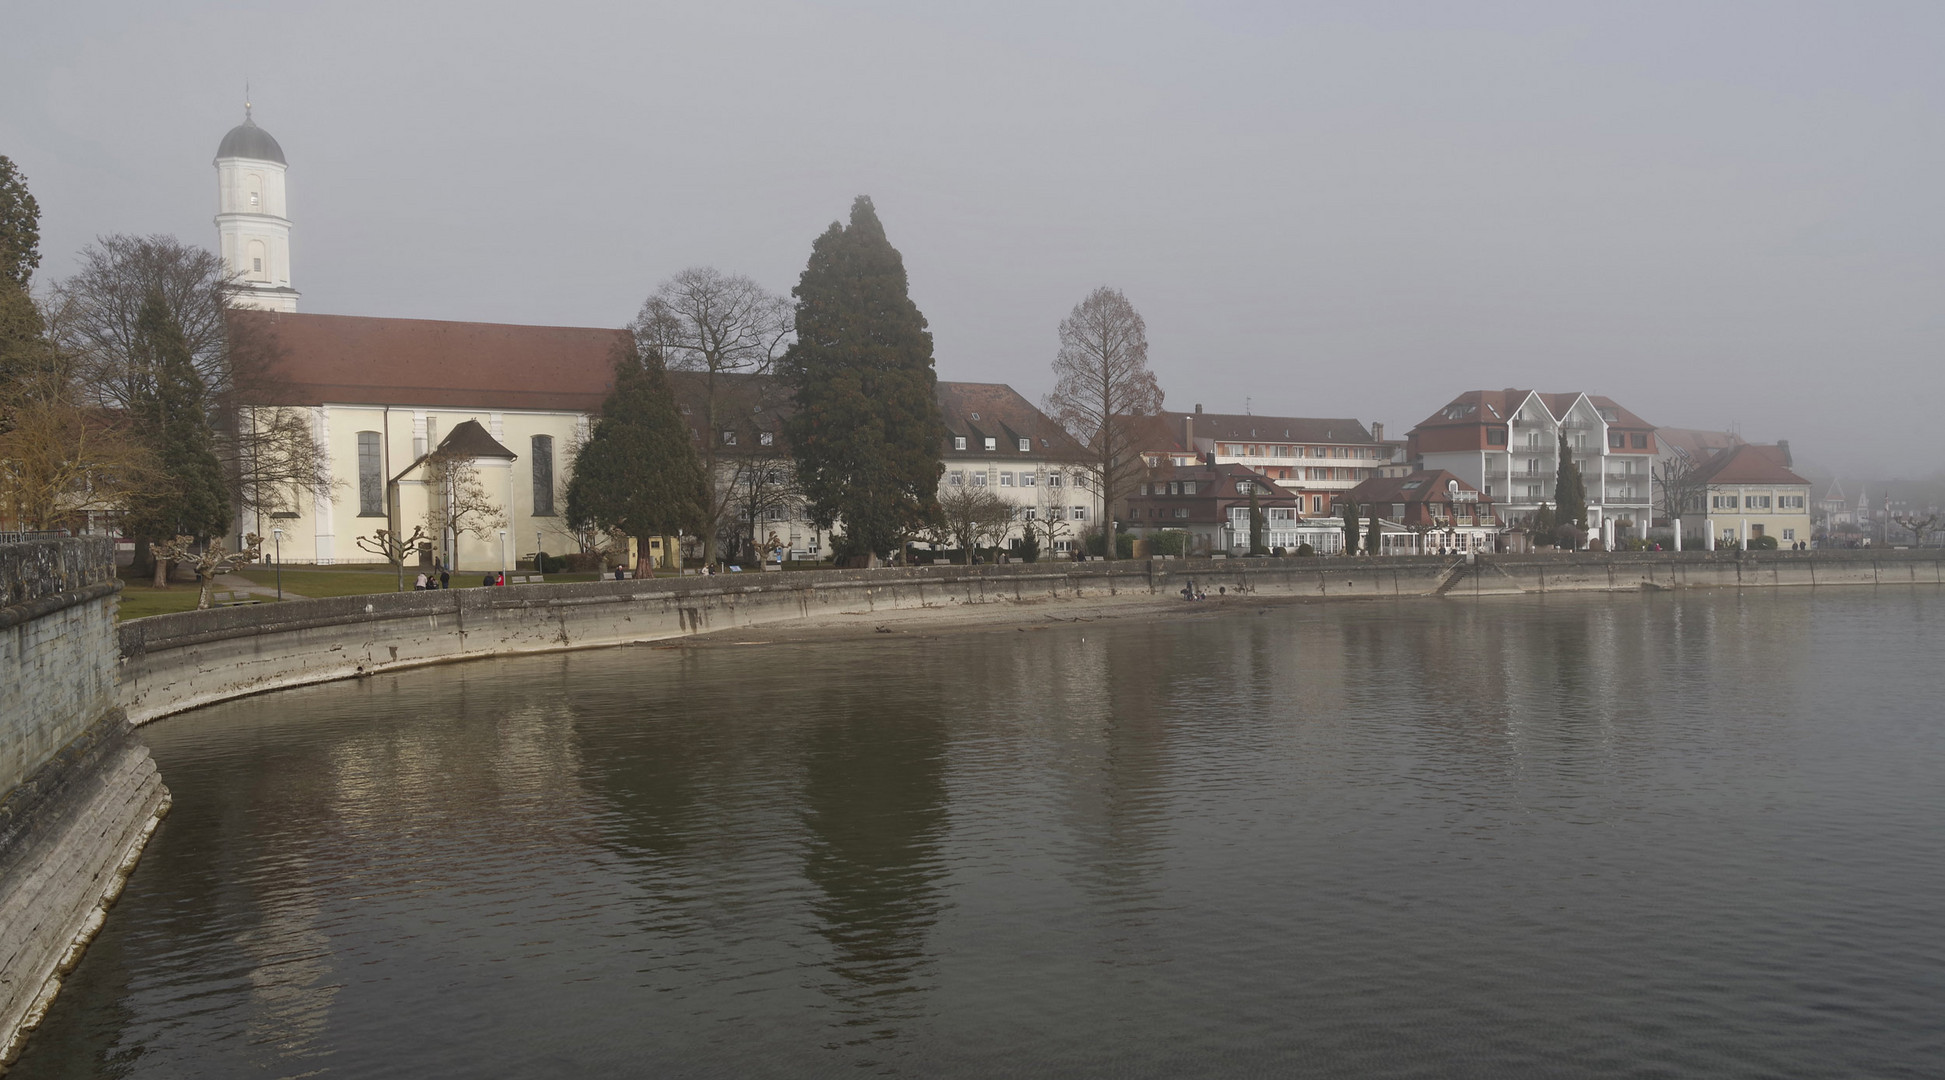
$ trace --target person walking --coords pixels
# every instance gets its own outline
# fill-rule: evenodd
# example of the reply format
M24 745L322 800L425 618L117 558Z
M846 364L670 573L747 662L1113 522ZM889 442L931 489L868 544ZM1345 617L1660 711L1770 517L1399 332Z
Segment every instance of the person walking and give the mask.
M438 588L442 590L449 589L450 573L442 567L438 570Z

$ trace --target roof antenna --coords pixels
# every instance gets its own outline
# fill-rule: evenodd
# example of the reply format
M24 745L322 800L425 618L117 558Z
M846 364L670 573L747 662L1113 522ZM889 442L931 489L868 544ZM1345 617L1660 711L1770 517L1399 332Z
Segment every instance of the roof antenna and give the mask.
M1251 404L1253 399L1250 396L1246 395L1245 407L1246 415L1253 415Z

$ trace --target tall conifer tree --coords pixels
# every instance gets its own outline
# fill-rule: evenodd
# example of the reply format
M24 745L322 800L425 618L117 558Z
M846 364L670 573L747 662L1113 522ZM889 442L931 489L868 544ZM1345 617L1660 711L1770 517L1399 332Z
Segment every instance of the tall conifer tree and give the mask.
M1358 504L1347 497L1343 507L1344 554L1353 555L1358 551L1360 517L1360 509Z
M232 517L223 469L212 449L214 436L204 405L207 391L180 327L160 293L151 293L145 300L137 319L133 353L150 374L133 411L153 449L156 477L133 503L124 524L130 534L152 542L167 542L184 535L205 539L227 531ZM157 585L166 583L166 568L160 559L156 569Z
M647 560L646 538L694 531L702 524L705 482L687 426L683 423L670 389L663 361L656 351L617 345L614 384L603 406L602 415L576 458L566 494L566 519L576 529L591 527L627 535L641 542L639 558Z
M1559 462L1554 503L1556 517L1559 524L1585 529L1587 512L1585 484L1581 471L1575 461L1566 435L1563 431L1559 438L1558 454Z
M935 516L945 430L937 403L931 339L925 319L910 299L901 255L889 243L868 196L855 199L848 227L834 222L817 241L794 293L796 339L778 367L793 392L796 410L785 424L810 514L825 528L841 521L844 555L882 557Z

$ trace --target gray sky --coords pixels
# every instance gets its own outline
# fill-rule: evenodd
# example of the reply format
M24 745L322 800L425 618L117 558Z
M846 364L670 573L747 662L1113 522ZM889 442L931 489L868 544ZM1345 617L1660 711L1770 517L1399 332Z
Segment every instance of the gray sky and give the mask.
M1927 2L1146 4L690 3L675 4L69 3L16 5L0 35L0 150L18 161L43 208L44 278L71 272L74 252L98 233L164 232L213 247L214 151L252 81L257 117L290 157L294 282L311 312L621 326L658 282L684 265L712 264L789 292L816 236L859 193L872 194L934 332L942 378L1011 382L1036 400L1049 388L1057 322L1095 285L1120 286L1143 312L1169 406L1382 420L1399 435L1464 388L1512 386L1608 393L1658 425L1739 428L1844 472L1929 473L1945 464L1932 420L1945 391L1945 214L1939 197L1945 154L1945 4Z

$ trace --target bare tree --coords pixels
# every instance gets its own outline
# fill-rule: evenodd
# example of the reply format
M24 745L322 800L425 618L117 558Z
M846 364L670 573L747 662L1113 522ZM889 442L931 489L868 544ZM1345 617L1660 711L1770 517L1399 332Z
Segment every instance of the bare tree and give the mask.
M260 557L261 537L253 533L243 537L243 549L233 553L227 552L221 538L215 539L201 552L193 551L194 537L177 535L172 542L159 543L154 547L158 565L168 562L188 562L196 570L201 584L198 611L211 608L217 576L234 572L240 564L256 561Z
M457 570L457 545L461 534L470 534L483 542L493 540L495 530L507 527L507 514L487 490L472 459L464 456L436 451L425 459L426 485L428 490L427 531L450 547L448 565Z
M215 254L168 236L104 236L83 250L81 270L57 285L46 315L50 339L74 360L75 385L86 389L90 403L114 410L131 410L152 389L154 377L141 346L136 324L147 296L158 293L179 327L207 397L203 404L215 437L211 449L223 467L239 522L277 511L296 509L299 496L329 490L328 462L305 411L279 406L292 399L283 395L275 373L281 355L270 316L232 311L227 302L237 286Z
M1673 529L1677 519L1683 517L1703 488L1698 475L1698 467L1685 455L1675 455L1663 459L1651 468L1651 481L1655 488L1662 513Z
M1141 420L1160 411L1164 394L1148 365L1145 323L1121 291L1103 286L1079 303L1059 327L1061 346L1053 366L1058 383L1045 402L1046 410L1089 450L1090 458L1084 467L1102 500L1103 528L1108 530L1107 558L1117 557L1112 522L1116 504L1141 466L1139 436L1147 427Z
M720 458L743 456L735 452L756 435L747 418L762 414L764 402L743 400L762 393L760 386L770 381L751 376L768 376L794 328L794 311L789 303L745 276L725 274L712 267L690 267L663 282L644 304L633 329L642 347L659 350L671 372L693 372L693 395L682 395L699 414L694 421L702 435L699 452L708 489L702 531L704 561L717 561L717 535L732 516L738 494L739 469L720 469Z
M1940 530L1945 520L1939 513L1933 512L1921 517L1915 513L1896 514L1890 519L1894 525L1913 533L1913 547L1923 547L1929 535Z
M73 383L58 372L42 372L8 384L0 408L0 510L24 527L43 530L80 524L89 512L121 510L132 496L146 492L154 478L155 460L152 450L121 414L89 407L77 400Z
M1011 502L983 488L957 487L939 497L939 517L929 534L936 542L956 545L961 551L963 560L969 563L982 540L997 539L1009 531L1013 519L1014 507Z
M729 488L731 492L733 514L726 519L726 524L737 530L736 540L760 548L766 539L761 533L762 524L775 511L790 513L801 504L802 493L794 481L795 473L787 456L772 455L767 457L751 456L736 459L730 467Z
M403 591L405 561L409 557L416 557L422 548L431 538L422 526L414 526L413 532L407 537L388 529L380 529L370 536L358 536L355 540L357 546L368 552L380 555L396 568L396 591Z
M1022 529L1034 537L1043 556L1052 557L1059 540L1071 534L1072 530L1066 520L1066 508L1060 505L1047 505L1030 509L1031 515L1022 520Z

